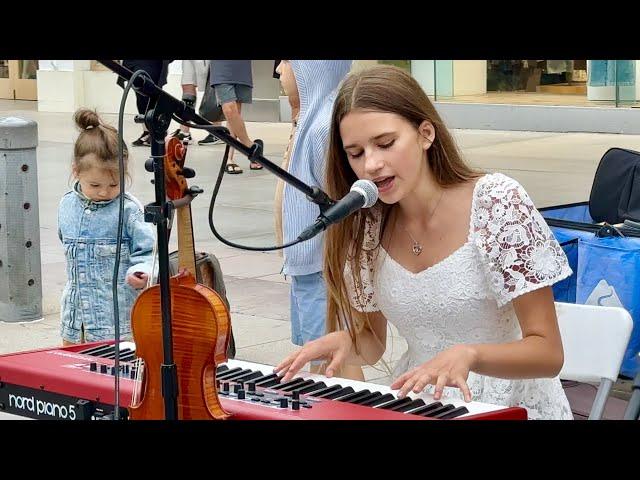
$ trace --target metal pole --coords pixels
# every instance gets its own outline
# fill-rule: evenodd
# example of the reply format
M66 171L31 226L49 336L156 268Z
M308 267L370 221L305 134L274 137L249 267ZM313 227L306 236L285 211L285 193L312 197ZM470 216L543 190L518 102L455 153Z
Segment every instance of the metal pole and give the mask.
M14 117L0 118L0 321L19 322L38 320L42 318L42 288L37 171L36 150L38 143L37 122Z

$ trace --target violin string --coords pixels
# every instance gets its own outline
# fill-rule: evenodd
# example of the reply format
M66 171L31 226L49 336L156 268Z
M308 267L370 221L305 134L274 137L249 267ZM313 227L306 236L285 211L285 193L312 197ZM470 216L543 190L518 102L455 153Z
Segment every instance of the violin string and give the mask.
M137 378L138 374L137 369L137 358L133 363L133 368L135 369L135 373L133 391L131 403L132 405L136 405L137 403L137 389L138 391Z
M147 281L147 288L151 287L151 286L154 282L153 283L153 278L155 273L157 260L158 259L157 242L154 242L152 256L152 265L151 272L148 276Z
M138 405L141 395L141 378L142 362L140 358L136 358L134 362L134 366L136 369L136 375L134 381L133 397L132 401L132 405Z

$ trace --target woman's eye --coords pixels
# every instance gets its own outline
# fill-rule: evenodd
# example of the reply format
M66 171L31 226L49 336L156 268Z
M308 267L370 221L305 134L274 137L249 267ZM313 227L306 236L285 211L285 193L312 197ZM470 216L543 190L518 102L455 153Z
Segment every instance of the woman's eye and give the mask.
M94 188L98 188L100 186L97 184L90 184L90 186Z
M395 140L390 140L392 141L380 145L381 148L385 149L389 148L394 144Z
M362 152L354 153L349 153L348 151L348 155L352 158L357 158L361 156L363 152L361 151Z

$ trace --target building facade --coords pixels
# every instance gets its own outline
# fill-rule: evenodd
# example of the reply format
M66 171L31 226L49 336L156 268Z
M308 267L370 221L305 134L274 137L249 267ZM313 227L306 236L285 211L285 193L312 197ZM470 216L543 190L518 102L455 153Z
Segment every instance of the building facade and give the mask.
M388 63L407 69L420 83L450 126L456 128L550 131L578 131L640 134L640 62L635 60L356 60L352 68L356 69L379 63ZM71 112L80 107L89 107L105 113L117 113L122 90L116 86L114 74L94 60L0 60L0 98L33 100L38 102L38 111ZM247 121L290 121L290 114L278 80L273 78L273 60L253 60L254 102L242 111ZM165 90L176 97L180 97L181 60L170 63L168 81ZM128 99L126 113L135 114L135 100Z

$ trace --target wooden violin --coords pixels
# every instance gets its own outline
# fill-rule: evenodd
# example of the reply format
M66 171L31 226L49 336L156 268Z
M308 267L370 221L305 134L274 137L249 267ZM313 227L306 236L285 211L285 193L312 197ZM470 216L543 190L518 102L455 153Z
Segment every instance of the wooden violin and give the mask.
M225 303L214 290L196 282L196 266L190 203L183 206L177 208L179 264L178 274L170 278L171 306L171 328L173 340L173 355L178 377L178 419L223 419L229 417L219 401L216 385L216 365L226 362L230 328L230 315ZM137 356L142 359L144 367L142 377L138 383L129 412L131 419L164 419L164 399L162 395L161 365L163 361L162 314L159 284L142 291L131 310L131 321ZM184 173L193 173L185 169L186 148L176 136L167 138L164 165L167 197L173 201L192 198Z

